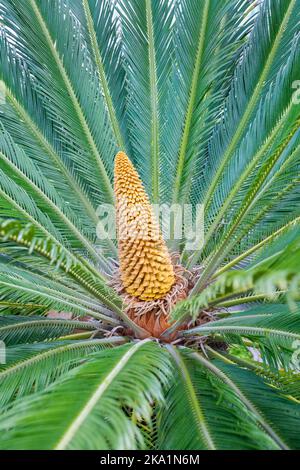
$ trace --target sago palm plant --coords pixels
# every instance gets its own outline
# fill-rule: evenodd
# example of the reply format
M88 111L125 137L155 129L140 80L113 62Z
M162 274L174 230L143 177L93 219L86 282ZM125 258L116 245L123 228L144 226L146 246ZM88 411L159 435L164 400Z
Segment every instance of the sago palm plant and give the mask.
M0 449L300 449L300 311L299 296L300 230L299 226L300 104L300 0L0 0L0 238L0 354ZM160 221L156 207L169 208L170 228ZM191 214L190 219L179 217L182 208Z

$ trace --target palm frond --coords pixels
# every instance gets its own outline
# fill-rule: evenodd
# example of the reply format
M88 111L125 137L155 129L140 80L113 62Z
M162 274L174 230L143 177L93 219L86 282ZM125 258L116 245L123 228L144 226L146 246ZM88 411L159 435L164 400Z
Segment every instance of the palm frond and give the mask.
M33 448L64 449L130 449L138 447L143 448L143 435L135 422L143 420L149 423L152 413L151 400L162 401L162 384L167 382L171 372L171 365L165 352L152 342L144 341L138 343L99 352L90 357L87 363L74 369L43 392L21 400L11 409L2 410L1 424L6 430L9 423L14 423L13 427L9 426L10 431L1 434L1 449L13 447L27 449ZM68 407L64 406L67 400ZM81 392L77 393L79 387Z
M264 297L264 299L276 299L279 294L285 293L292 309L294 304L293 301L299 297L299 272L297 262L299 255L299 237L295 238L293 242L281 249L282 240L280 236L274 243L274 252L268 257L259 262L248 269L239 269L223 273L218 277L216 281L207 286L200 294L191 295L191 297L177 304L172 312L172 318L177 321L171 328L171 330L175 328L177 323L190 316L195 319L203 309L220 304L236 297L240 297L249 293L254 293ZM242 299L241 303L243 304L247 301ZM281 236L285 239L285 233ZM197 283L194 289L197 290ZM294 230L298 231L298 227Z
M52 340L75 330L89 330L92 332L97 330L97 322L87 322L72 320L68 320L48 318L33 316L28 317L19 315L0 315L0 339L5 342L6 345L12 345L22 343L28 343L50 339Z
M65 374L71 369L85 361L85 357L104 348L110 347L121 344L126 341L120 337L116 338L112 337L111 338L97 339L82 341L51 341L44 343L37 343L29 345L22 345L11 347L7 346L6 355L7 364L0 372L1 407L12 401L39 391L43 391L49 385Z
M263 379L259 377L255 374L242 368L220 361L213 361L212 365L216 368L213 372L223 381L226 381L233 389L238 389L238 393L242 398L248 408L253 408L260 417L261 423L264 423L264 428L275 440L279 444L280 448L287 449L299 448L299 434L296 432L300 409L299 405L281 394L280 391L273 388L264 383Z
M270 366L274 368L283 367L287 370L293 369L292 357L295 350L295 345L300 339L300 319L299 312L290 313L283 307L281 313L271 314L270 313L252 314L252 310L249 310L242 315L237 314L225 319L215 321L205 325L188 330L185 334L190 335L206 335L208 334L225 336L227 342L232 343L242 342L243 338L249 338L253 343L261 352L263 357Z
M173 4L165 0L120 0L117 4L121 20L123 49L126 59L126 74L128 78L128 121L134 162L145 184L146 188L154 203L158 203L160 192L159 183L160 179L161 139L161 118L166 97L168 79L171 69L172 45L171 41Z
M51 181L60 195L76 211L86 228L93 222L94 226L99 222L87 187L78 173L74 170L70 156L70 149L63 146L48 119L41 99L35 89L25 64L20 57L16 57L12 47L5 41L5 34L1 30L1 38L0 53L1 59L0 76L5 88L5 102L1 106L0 115L2 124L12 137L25 152L30 154L31 159L36 161L40 169L47 179Z
M300 217L297 217L284 224L281 223L279 229L273 231L260 241L253 245L254 238L254 234L251 232L251 246L245 250L245 245L248 246L247 242L241 247L242 249L238 256L234 257L226 264L219 269L212 277L213 279L233 267L237 267L243 263L243 262L249 264L253 258L257 260L261 258L268 258L269 246L273 246L277 239L279 239L279 244L283 243L283 247L297 238L299 230Z
M221 105L226 94L232 71L232 63L238 60L241 46L251 27L251 22L245 20L249 3L242 0L237 2L228 1L220 2L213 0L209 0L201 2L194 0L184 0L177 3L175 7L174 39L175 57L175 69L170 81L164 143L166 158L164 186L166 194L173 193L172 199L174 203L186 202L190 192L190 198L198 200L200 196L199 181L206 156L207 144L215 124L220 119ZM198 185L197 192L192 187L192 179L194 186Z
M93 189L93 196L99 204L105 198L107 202L113 202L113 192L111 182L112 158L116 151L116 147L112 143L112 136L107 124L107 113L99 89L97 75L93 66L87 46L81 31L80 25L67 3L57 0L53 11L53 2L43 2L18 0L13 6L8 2L4 2L2 7L5 13L6 23L5 34L10 44L14 42L12 31L19 31L17 43L18 53L25 62L28 70L34 78L35 89L41 97L47 112L47 117L52 120L55 130L59 137L70 149L69 155L76 166L77 170L82 177ZM68 43L68 54L65 53L65 48ZM36 48L37 43L41 46ZM89 93L84 92L88 89Z
M271 171L280 158L286 147L293 139L298 130L299 122L299 116L290 127L289 132L283 143L280 143L278 147L271 154L261 166L250 186L247 186L247 190L242 203L237 211L233 216L232 221L223 235L221 242L218 244L207 265L197 284L199 288L204 285L210 275L218 264L220 264L232 248L234 236L236 231L244 221L245 216L249 215L249 210L251 209L256 198L262 187L265 183L268 176ZM296 187L297 189L297 176L291 184L285 185L283 191L288 193ZM263 213L267 212L267 206L264 199L263 202ZM280 202L280 190L277 194L277 198Z
M253 122L253 126L239 147L239 152L228 167L227 172L220 185L216 196L218 208L213 215L208 214L209 228L206 235L206 246L210 241L212 237L217 241L215 234L222 221L227 230L235 221L235 217L239 208L247 202L250 213L248 217L249 222L263 208L264 221L268 216L273 204L278 205L284 194L283 190L290 195L291 191L297 186L297 177L295 170L299 164L299 136L293 146L294 135L298 128L297 119L299 119L299 113L293 102L293 97L291 93L286 93L287 105L285 110L276 111L277 101L273 98L274 94L282 107L282 101L281 90L290 90L293 79L290 68L294 66L296 61L293 54L290 59L291 66L286 65L275 86L271 85L267 100L262 100L260 114ZM279 115L280 119L276 122L270 133L256 153L252 147L257 140L256 135L270 118ZM259 168L263 168L263 178L258 182L256 176ZM256 187L256 191L249 196L249 188ZM247 221L243 213L243 228ZM252 157L247 165L247 155ZM221 235L227 236L226 232Z
M127 97L126 84L126 77L120 39L118 32L118 25L117 12L114 3L106 0L99 2L96 0L79 0L76 2L72 2L72 8L77 9L78 18L82 21L85 19L87 33L92 53L102 90L116 142L120 150L128 150L128 144L126 110L126 101Z
M98 260L99 256L92 243L93 239L88 239L85 231L77 220L75 215L64 201L60 198L52 184L44 178L38 168L26 154L17 146L6 132L2 130L0 134L0 148L1 168L13 178L17 182L19 187L23 187L26 192L36 201L43 213L48 215L54 225L56 225L65 238L75 250L78 248L78 243L84 247L94 260ZM74 237L72 241L71 233Z
M255 423L252 415L246 412L240 399L228 388L222 384L212 380L207 370L189 354L177 352L173 349L172 353L177 365L175 379L166 399L166 405L160 410L158 433L158 449L191 449L195 450L216 449L234 449L273 448L277 447L259 428Z
M227 364L236 364L241 367L249 370L263 379L264 382L277 389L278 391L296 402L299 402L300 375L296 370L288 371L281 369L279 370L272 368L264 362L258 362L239 357L230 353L218 352L206 345L206 350L210 358L215 358L220 359Z
M103 283L103 276L84 261L71 253L61 245L57 243L52 237L42 238L39 234L34 225L29 224L23 225L17 220L7 219L5 220L1 219L1 238L5 241L10 240L29 249L30 253L35 251L40 255L48 259L53 264L62 269L66 272L71 274L77 282L81 282L84 288L96 292L95 283L98 283L102 290L110 293L112 298L116 298L116 294ZM92 283L89 285L88 280ZM100 290L99 295L101 296Z
M267 94L269 85L277 74L287 57L296 33L299 13L294 0L283 2L279 0L275 1L266 0L261 6L259 16L246 48L243 60L237 68L235 78L232 83L232 88L229 94L226 105L227 110L223 122L219 125L211 145L212 158L210 162L210 170L206 177L210 180L205 199L205 205L207 209L212 201L211 197L215 190L223 171L228 163L249 126L258 107L260 98ZM253 65L254 54L257 59Z

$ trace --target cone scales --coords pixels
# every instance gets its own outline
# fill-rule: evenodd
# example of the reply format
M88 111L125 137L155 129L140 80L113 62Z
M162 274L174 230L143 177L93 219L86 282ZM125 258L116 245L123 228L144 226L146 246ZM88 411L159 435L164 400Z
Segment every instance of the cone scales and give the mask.
M174 270L168 250L161 234L147 195L140 179L134 167L124 152L118 152L115 161L115 173L114 177L115 191L119 257L121 281L127 293L132 296L144 301L152 301L164 297L171 289L175 281Z

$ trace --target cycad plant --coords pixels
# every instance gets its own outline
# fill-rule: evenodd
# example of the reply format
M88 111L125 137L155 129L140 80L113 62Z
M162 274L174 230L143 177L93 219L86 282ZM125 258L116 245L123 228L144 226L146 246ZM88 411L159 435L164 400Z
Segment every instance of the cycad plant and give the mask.
M0 340L0 402L0 449L300 449L300 322L299 295L300 231L299 224L300 104L300 1L294 0L0 0L0 237ZM196 241L191 246L189 222L173 217L169 235L154 209L159 206L191 209ZM116 236L106 236L113 226L112 207L116 213ZM178 223L184 230L176 237Z

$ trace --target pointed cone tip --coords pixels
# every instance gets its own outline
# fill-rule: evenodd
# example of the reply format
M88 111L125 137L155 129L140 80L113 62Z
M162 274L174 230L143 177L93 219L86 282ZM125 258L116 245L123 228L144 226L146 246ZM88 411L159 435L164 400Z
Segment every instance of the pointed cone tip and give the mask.
M117 153L115 159L115 170L118 170L118 168L124 165L125 164L123 163L132 165L132 164L129 158L126 154L125 152L121 151Z
M136 178L136 183L140 184L140 190L144 191L143 183L142 182L139 176L139 175L130 159L125 152L120 151L116 155L115 160L114 171L115 185L119 185L119 178L128 177L134 177L135 180ZM122 188L125 189L125 187Z

